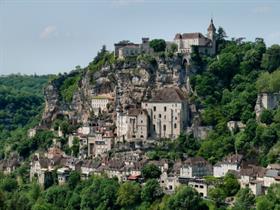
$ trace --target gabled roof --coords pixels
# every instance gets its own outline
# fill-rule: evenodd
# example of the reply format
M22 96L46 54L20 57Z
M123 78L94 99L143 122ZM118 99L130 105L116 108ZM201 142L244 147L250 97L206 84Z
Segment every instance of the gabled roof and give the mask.
M241 163L241 162L243 158L243 156L239 154L231 154L225 157L224 158L222 161L222 163L226 163L231 164L229 163L237 164Z
M206 38L202 33L198 32L193 32L195 33L184 33L182 34L178 33L176 34L174 39L176 40L177 39L195 39L202 38Z
M241 176L258 177L263 177L265 175L266 171L266 169L262 167L253 165L249 165L249 166L245 168L241 168L240 173Z
M186 98L186 94L183 91L178 88L174 87L170 87L172 88L164 88L156 92L155 96L148 102L160 102L165 103L163 102L174 103L179 103L185 101L187 97Z
M141 114L142 113L148 114L147 113L147 111L143 109L139 108L132 108L134 109L129 109L128 111L128 115L131 116L137 116Z
M193 166L194 165L209 164L208 161L207 162L204 158L200 157L192 157L188 158L188 159L184 161L184 165L189 165Z

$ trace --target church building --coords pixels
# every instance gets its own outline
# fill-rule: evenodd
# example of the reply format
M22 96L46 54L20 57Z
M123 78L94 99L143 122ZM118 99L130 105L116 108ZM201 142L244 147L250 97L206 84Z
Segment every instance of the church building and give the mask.
M182 34L178 33L175 35L174 42L177 44L179 53L189 54L193 51L193 47L197 47L200 53L208 55L215 55L216 51L216 29L213 22L212 18L209 26L207 30L207 35L205 36L201 33L197 32L193 33L184 33Z

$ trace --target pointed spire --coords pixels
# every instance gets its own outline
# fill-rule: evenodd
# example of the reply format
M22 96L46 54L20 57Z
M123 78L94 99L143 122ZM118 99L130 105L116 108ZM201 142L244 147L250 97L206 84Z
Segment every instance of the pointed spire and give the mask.
M216 31L216 29L213 22L213 18L211 18L210 24L207 30L210 31Z

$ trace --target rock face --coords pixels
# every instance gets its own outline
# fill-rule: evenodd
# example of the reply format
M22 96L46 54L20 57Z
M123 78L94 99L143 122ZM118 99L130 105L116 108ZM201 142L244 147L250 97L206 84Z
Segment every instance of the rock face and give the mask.
M68 75L64 75L52 81L45 89L45 110L43 114L42 122L48 125L60 115L67 116L71 121L80 122L86 122L90 116L92 111L91 102L92 97L102 94L109 94L116 98L116 92L118 91L120 106L124 109L133 106L140 106L141 102L150 98L158 89L169 86L181 87L186 90L187 89L186 84L187 80L186 71L181 57L177 56L170 58L157 58L152 62L141 60L125 62L118 62L111 66L107 65L102 67L101 70L92 74L89 70L85 70L81 75L78 88L74 93L71 102L66 103L62 98L59 90L61 85L66 78L77 74L77 72L72 72Z
M260 93L258 95L255 107L256 118L259 119L259 118L261 114L264 109L268 109L271 110L277 108L279 105L280 97L280 93Z

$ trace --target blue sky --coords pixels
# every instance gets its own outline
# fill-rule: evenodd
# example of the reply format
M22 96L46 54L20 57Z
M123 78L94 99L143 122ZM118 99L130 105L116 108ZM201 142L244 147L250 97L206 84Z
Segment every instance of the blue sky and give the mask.
M111 51L114 43L120 40L130 40L136 42L140 42L141 37L160 38L171 40L177 32L206 32L211 16L213 16L215 26L222 26L230 37L244 37L248 40L253 40L257 37L263 37L268 45L275 44L280 44L280 0L230 0L153 0L0 0L0 75L13 73L30 74L42 74L68 72L77 65L86 66L94 57L104 43Z

